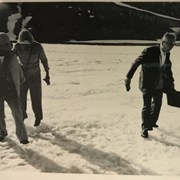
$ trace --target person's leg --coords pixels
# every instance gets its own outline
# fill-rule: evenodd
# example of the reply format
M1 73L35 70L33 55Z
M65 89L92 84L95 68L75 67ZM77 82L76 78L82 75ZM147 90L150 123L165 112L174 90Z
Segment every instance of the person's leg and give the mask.
M39 125L41 120L43 119L42 104L42 93L41 80L40 75L34 79L31 80L33 81L30 81L29 85L30 89L30 93L32 105L32 108L35 115L35 124L33 125L37 126Z
M4 106L4 97L0 97L0 140L2 141L4 138L5 137L8 135L6 127L5 117Z
M23 120L27 118L28 118L27 114L26 110L27 112L27 95L29 86L28 88L28 82L27 81L21 85L20 96L22 112L23 116Z
M163 94L162 90L155 90L153 93L153 100L151 106L151 117L152 127L153 127L155 126L158 119L162 103L162 98Z
M141 136L145 138L149 137L148 136L148 131L151 127L151 118L150 114L151 110L151 106L152 94L150 90L143 90L142 93L143 97L143 101L142 116L142 126L141 124L142 131Z
M10 108L15 121L16 131L17 138L18 138L20 142L24 142L28 141L28 137L25 125L23 119L21 107L19 98L18 98L14 96L8 96L6 99L7 102Z
M142 129L146 129L150 128L151 124L151 118L150 114L151 110L151 106L152 94L150 90L145 90L142 92L143 96L143 101L142 116Z

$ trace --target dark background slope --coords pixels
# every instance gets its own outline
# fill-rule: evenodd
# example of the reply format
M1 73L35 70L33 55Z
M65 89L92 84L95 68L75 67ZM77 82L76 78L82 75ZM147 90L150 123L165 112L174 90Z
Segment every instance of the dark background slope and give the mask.
M122 6L112 2L43 2L39 3L20 3L22 16L16 24L14 32L17 36L21 28L21 24L23 19L28 16L33 16L26 26L26 28L31 28L36 40L45 43L60 43L65 41L74 40L80 41L85 40L114 40L129 39L154 40L160 38L165 32L170 30L171 27L180 27L180 21L162 17L143 11L139 11L132 8ZM143 9L150 10L154 12L179 18L180 3L174 2L161 2L157 3L153 2L127 2L126 4ZM6 5L6 9L0 7L0 31L4 31L7 32L7 17L11 14L15 13L18 11L16 3L1 3L0 6Z
M123 2L125 3L141 9L153 11L153 12L166 15L177 18L180 18L180 2L174 2L170 1L168 2Z

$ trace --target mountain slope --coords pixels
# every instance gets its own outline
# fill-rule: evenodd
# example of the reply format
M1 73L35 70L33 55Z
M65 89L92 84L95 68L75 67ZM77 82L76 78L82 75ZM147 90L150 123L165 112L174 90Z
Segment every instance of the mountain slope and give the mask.
M66 41L70 41L74 40L78 41L97 40L111 40L115 39L121 40L128 39L154 40L160 38L165 32L170 30L173 27L180 27L180 20L177 18L171 17L167 15L160 14L146 10L146 3L144 3L144 9L140 9L126 3L100 2L46 2L42 3L26 3L12 4L8 3L4 4L0 4L0 7L5 5L9 8L8 11L2 10L0 9L0 15L2 15L0 19L2 26L0 27L1 31L8 32L7 23L9 16L16 13L17 15L21 14L21 17L15 19L15 27L11 29L17 39L19 31L23 28L30 28L36 39L41 42L48 43L60 43ZM161 7L167 10L169 3L160 3ZM180 3L177 4L180 8Z

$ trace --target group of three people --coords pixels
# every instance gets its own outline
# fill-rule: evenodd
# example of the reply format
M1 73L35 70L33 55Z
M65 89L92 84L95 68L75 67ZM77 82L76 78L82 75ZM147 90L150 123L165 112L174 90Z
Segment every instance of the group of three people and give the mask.
M27 94L29 89L32 103L32 107L35 117L35 121L34 126L38 126L43 118L42 105L42 87L41 82L40 61L43 66L46 73L45 80L48 86L50 84L49 69L48 61L43 48L41 44L35 41L33 36L31 32L27 30L24 30L19 33L18 42L13 46L7 34L3 32L0 32L0 141L3 141L8 134L6 126L5 117L4 102L6 101L10 108L15 121L16 129L16 134L18 139L20 143L25 144L29 143L27 131L24 123L24 119L28 118L26 111L27 107Z
M35 116L35 122L34 126L38 126L43 118L41 100L41 77L39 63L40 59L46 72L46 76L45 80L48 85L49 83L49 70L48 61L44 52L43 48L40 43L34 41L33 35L29 31L25 30L20 32L17 44L16 44L11 52L12 46L8 36L4 33L0 33L0 86L1 84L0 93L0 140L2 141L7 135L4 110L4 101L6 100L12 111L15 120L17 136L21 143L25 144L28 143L28 138L25 126L23 120L27 117L26 108L27 92L29 88L32 102L32 106ZM141 135L144 139L148 137L148 131L153 130L154 127L158 127L157 123L162 103L162 98L163 92L168 93L174 91L174 80L172 70L171 71L172 64L170 60L170 51L175 44L176 36L174 33L166 33L161 40L160 44L146 48L141 54L133 63L126 76L125 83L127 91L129 91L131 80L137 68L141 65L141 69L139 81L139 87L142 93L143 97L142 120L142 130ZM18 62L17 57L18 55L21 65L21 69ZM22 84L22 87L20 91L20 84Z

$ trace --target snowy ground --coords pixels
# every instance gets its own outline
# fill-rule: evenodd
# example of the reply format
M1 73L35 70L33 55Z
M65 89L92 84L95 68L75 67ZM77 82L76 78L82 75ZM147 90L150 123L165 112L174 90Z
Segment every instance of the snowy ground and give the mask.
M15 126L9 109L6 105L6 113L7 127L9 134L5 141L0 143L0 171L4 174L12 172L29 173L37 173L44 172L48 173L89 174L114 175L140 175L163 176L180 176L180 170L179 166L180 160L180 109L167 106L166 101L166 97L164 96L162 109L158 123L160 128L152 130L148 139L141 138L140 134L142 99L141 94L138 88L138 78L139 72L136 73L132 81L132 88L130 92L126 92L124 87L123 80L132 62L146 46L103 46L69 45L53 45L43 44L49 60L51 80L51 85L47 87L43 81L43 97L44 119L41 125L37 128L33 127L34 119L30 104L30 100L28 100L28 110L29 118L25 122L28 131L30 143L27 145L21 145L17 140L15 133ZM180 90L180 72L179 53L180 47L175 47L172 51L171 59L173 63L173 68L176 85L176 89Z

